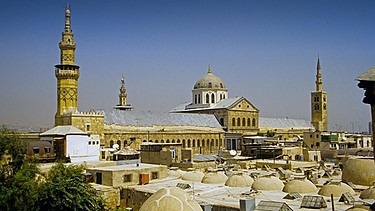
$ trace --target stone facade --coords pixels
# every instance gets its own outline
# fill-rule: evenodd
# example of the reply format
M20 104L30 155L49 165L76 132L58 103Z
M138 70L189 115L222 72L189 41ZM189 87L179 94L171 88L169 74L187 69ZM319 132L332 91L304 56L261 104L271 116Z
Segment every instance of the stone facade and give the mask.
M311 93L311 122L318 131L328 131L328 97L326 92L322 90L322 83L323 85L322 79L320 63L320 59L318 58L317 68L316 81L315 80L316 86L316 91Z

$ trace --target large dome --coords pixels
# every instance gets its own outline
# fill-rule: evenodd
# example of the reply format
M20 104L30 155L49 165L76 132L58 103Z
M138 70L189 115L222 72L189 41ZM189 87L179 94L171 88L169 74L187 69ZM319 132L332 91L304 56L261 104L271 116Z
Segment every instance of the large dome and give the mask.
M226 91L226 87L224 83L221 78L218 77L211 72L210 67L208 67L208 71L206 75L205 75L199 79L197 81L194 86L194 89L206 88L221 89L225 89Z

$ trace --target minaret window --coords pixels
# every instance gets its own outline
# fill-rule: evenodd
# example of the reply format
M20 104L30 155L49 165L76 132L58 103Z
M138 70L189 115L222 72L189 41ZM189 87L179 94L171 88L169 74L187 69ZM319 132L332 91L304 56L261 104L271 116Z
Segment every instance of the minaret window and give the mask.
M212 92L211 97L211 103L215 103L215 96Z
M201 102L201 96L202 95L198 94L198 104L202 103Z
M194 97L194 104L197 104L197 94L195 94Z
M209 101L209 94L207 92L206 97L206 102L208 105Z
M319 110L319 105L317 104L314 105L314 110Z

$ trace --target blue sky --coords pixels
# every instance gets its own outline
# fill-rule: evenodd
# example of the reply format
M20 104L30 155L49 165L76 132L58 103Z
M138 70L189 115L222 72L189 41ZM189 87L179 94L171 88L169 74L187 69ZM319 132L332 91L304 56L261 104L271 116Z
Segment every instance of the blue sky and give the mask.
M331 130L367 130L370 119L370 107L362 103L363 91L357 87L356 77L375 65L375 1L287 1L111 1L69 1L71 8L71 23L77 45L76 62L81 68L79 83L79 110L111 108L117 103L122 74L124 74L129 103L139 110L169 111L180 103L191 102L191 90L195 82L206 73L210 63L212 72L222 78L229 90L230 97L244 96L260 110L260 116L299 118L310 120L310 92L315 90L316 63L319 52L323 77L323 89L328 92L329 126ZM64 26L65 1L0 1L0 38L2 44L0 51L0 124L36 125L44 127L52 127L56 110L56 80L53 66L59 63L59 50L58 46Z

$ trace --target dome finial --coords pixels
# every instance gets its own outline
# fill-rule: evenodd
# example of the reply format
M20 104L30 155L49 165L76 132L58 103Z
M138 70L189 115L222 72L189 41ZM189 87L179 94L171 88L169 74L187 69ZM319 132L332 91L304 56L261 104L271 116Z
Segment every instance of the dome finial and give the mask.
M208 72L206 73L211 73L210 63L208 66Z
M70 12L69 3L66 4L65 19L66 19L65 22L65 32L71 32L70 23Z

